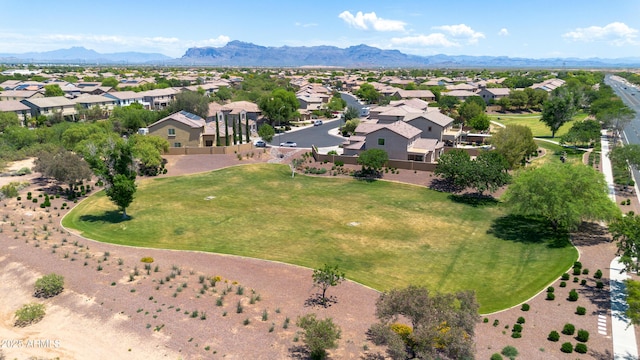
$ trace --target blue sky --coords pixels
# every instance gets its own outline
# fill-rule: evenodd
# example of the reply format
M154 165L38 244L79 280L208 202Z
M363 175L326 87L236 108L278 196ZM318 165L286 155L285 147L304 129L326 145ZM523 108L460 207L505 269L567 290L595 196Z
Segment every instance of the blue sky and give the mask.
M332 45L342 48L363 44L385 49L396 49L408 54L425 55L443 54L454 55L482 55L539 58L555 57L600 58L640 57L640 0L485 0L436 0L350 1L260 0L177 0L111 0L107 1L55 0L38 0L26 1L0 0L0 53L20 53L32 51L45 51L81 46L104 53L129 51L158 52L173 57L181 57L188 47L223 46L229 41L238 40L265 46L299 46Z

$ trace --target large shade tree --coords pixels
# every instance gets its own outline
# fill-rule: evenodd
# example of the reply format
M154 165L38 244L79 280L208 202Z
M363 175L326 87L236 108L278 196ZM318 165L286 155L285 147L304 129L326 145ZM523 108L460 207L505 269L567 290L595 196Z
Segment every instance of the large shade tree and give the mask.
M263 114L269 121L270 125L278 124L287 122L294 117L299 107L299 103L295 93L286 90L282 88L278 88L270 92L272 93L259 99L258 105Z
M537 145L534 140L532 133L529 127L521 125L507 125L506 127L498 130L491 138L491 144L494 146L496 151L504 157L508 164L510 169L517 167L523 164L528 156L535 154L537 150Z
M539 217L548 221L555 230L573 230L583 221L593 221L610 220L620 213L615 204L608 196L608 188L603 175L592 168L581 164L568 164L548 163L541 166L522 170L516 177L505 193L503 199L512 214L531 217Z
M567 91L559 91L554 93L550 99L544 102L543 107L542 116L540 120L541 121L550 128L553 138L560 127L564 124L572 119L576 112L573 97L571 93Z

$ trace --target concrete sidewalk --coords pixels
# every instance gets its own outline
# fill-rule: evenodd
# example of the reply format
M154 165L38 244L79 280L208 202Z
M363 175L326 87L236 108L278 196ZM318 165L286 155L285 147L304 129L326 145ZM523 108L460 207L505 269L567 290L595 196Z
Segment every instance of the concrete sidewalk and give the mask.
M626 302L626 288L624 282L629 276L622 272L623 266L619 261L619 257L615 257L610 264L610 284L612 332L614 360L629 360L638 359L638 351L635 334L634 326L630 326L630 322L625 313L628 306ZM606 130L602 130L601 145L602 145L601 158L602 170L609 188L609 197L616 203L614 181L612 171L612 166L608 156L609 152L609 144Z

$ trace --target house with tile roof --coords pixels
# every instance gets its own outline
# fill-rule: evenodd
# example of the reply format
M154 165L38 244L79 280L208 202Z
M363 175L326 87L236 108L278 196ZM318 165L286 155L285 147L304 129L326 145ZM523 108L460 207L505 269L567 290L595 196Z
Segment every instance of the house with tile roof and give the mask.
M0 92L0 101L14 100L18 100L18 101L26 99L37 98L43 98L44 94L39 91L17 90L7 90Z
M149 135L154 135L168 140L171 147L211 147L216 145L216 120L220 124L218 131L221 139L232 134L232 130L227 128L223 125L224 121L217 117L212 120L206 120L194 114L184 111L180 111L163 118L148 126ZM223 145L225 140L220 140Z
M75 108L75 103L63 96L56 97L52 97L32 98L21 100L22 103L30 108L31 117L36 117L41 115L48 116L60 115L66 118L70 118L75 119L77 112Z
M501 98L508 97L510 93L511 89L507 88L482 88L477 95L483 98L483 99L487 105L493 103Z
M138 103L142 105L146 109L150 109L150 103L144 101L144 95L141 93L137 93L133 91L116 91L118 92L113 92L102 94L106 97L114 100L116 105L121 107L124 106L128 106L134 103Z
M12 112L16 114L21 122L21 126L25 126L26 121L30 118L30 108L21 102L17 100L8 100L6 101L0 101L0 112Z

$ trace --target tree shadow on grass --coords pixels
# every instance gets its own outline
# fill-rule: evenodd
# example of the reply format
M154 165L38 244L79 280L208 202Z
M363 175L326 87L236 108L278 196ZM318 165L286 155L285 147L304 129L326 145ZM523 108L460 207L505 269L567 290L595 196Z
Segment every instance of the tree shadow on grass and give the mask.
M95 222L116 224L129 221L133 219L133 217L129 215L124 219L120 211L113 210L111 211L106 211L99 215L91 215L93 214L85 215L81 215L79 218L80 221L85 222Z
M543 219L512 215L508 215L495 219L487 233L504 240L527 243L545 243L552 248L560 248L570 246L569 236L567 232L562 230L555 230L550 226L549 222Z
M475 207L481 207L492 206L496 205L500 202L493 197L489 195L469 194L455 195L457 194L451 194L448 198L452 201L458 203Z

